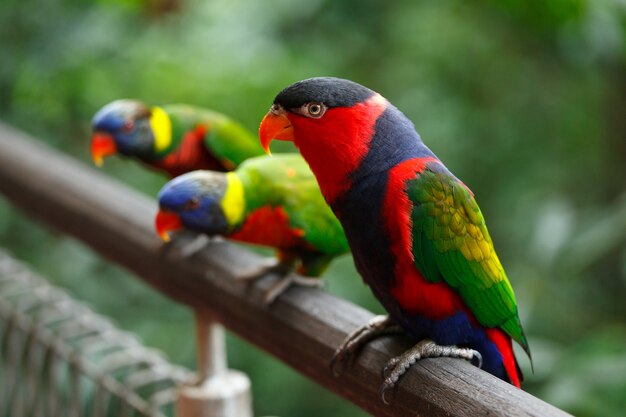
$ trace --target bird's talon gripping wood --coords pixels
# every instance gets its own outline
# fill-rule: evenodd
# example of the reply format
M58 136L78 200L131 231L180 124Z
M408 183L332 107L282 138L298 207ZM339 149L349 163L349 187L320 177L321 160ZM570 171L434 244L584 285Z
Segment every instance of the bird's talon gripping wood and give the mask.
M330 366L331 370L336 377L340 376L343 367L350 363L356 354L364 344L378 337L386 335L398 334L403 332L402 328L395 323L389 316L381 315L377 315L370 320L367 324L358 328L352 333L346 337L340 346L336 349L330 362Z
M392 402L388 400L386 396L389 389L392 389L394 396L397 391L397 379L393 380L392 378L388 378L390 379L385 379L381 386L379 390L379 395L380 395L383 402L388 405Z
M383 382L380 392L384 402L388 403L385 398L385 392L396 385L402 376L418 361L426 358L445 357L462 359L471 362L476 358L481 358L480 352L467 348L461 348L454 346L444 346L438 345L431 340L426 339L420 342L413 347L402 354L389 360L382 370Z
M236 280L245 282L257 280L270 274L284 275L292 271L293 267L292 265L286 265L273 258L267 258L253 268L246 271L235 276Z
M179 248L179 253L180 259L188 258L196 254L210 245L211 241L210 237L200 234L196 236L192 240L188 242L184 245Z
M269 288L264 295L263 300L265 305L271 305L276 299L279 296L295 283L296 276L292 273L288 273L288 274L281 276L278 281Z
M479 368L482 368L483 364L483 361L482 356L479 351L473 350L473 356L471 360L470 361L471 363Z
M278 296L279 296L291 286L295 285L314 288L320 288L324 286L324 281L320 278L305 277L299 276L293 273L295 267L294 262L284 260L280 261L274 259L267 259L256 268L239 275L234 278L246 282L250 282L264 277L270 274L275 274L279 276L279 280L267 290L263 298L264 304L269 305L273 303Z
M322 288L326 285L325 284L324 280L317 278L301 277L303 276L294 275L293 280L293 284L300 286L312 288Z

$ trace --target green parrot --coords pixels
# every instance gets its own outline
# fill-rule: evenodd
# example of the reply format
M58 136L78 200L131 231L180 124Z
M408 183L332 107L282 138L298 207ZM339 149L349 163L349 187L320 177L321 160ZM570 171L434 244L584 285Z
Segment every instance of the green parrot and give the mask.
M278 253L279 264L274 268L283 273L283 279L266 294L266 302L270 303L292 283L317 286L322 282L317 278L304 278L286 273L296 267L298 272L306 277L319 277L326 269L333 258L348 252L349 247L341 225L323 198L313 174L300 154L278 154L273 157L265 156L248 159L231 173L198 170L180 176L168 182L158 194L160 209L155 221L158 234L167 241L170 232L183 228L199 232L211 236L220 235L232 240L275 248ZM256 271L250 276L255 277L259 275Z
M129 157L134 157L154 169L166 172L171 178L190 171L201 169L209 169L219 171L231 171L248 158L264 154L255 136L239 124L221 113L198 107L182 104L174 104L161 107L147 105L141 101L126 99L114 101L106 105L97 112L92 121L93 134L91 144L91 152L94 163L98 166L102 165L104 157L117 153Z

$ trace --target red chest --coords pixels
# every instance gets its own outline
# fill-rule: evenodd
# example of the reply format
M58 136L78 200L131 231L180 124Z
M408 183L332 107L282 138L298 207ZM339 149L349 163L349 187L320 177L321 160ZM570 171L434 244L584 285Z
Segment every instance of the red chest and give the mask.
M226 167L207 149L204 140L206 134L206 130L203 126L199 126L194 130L186 133L178 147L163 158L157 161L152 161L150 165L160 170L166 171L173 177L192 171L197 170L204 169L220 171L227 171Z
M414 178L425 169L427 163L435 160L431 158L418 158L405 161L392 169L389 173L389 180L383 208L385 225L391 239L390 249L393 255L395 263L395 285L390 289L393 296L407 312L417 314L434 319L441 319L457 313L461 309L465 309L465 305L457 292L444 282L430 282L424 278L416 266L414 261L411 213L413 206L406 193L406 182Z
M273 247L280 249L288 249L298 247L305 246L304 233L303 229L292 228L289 223L289 219L288 215L282 207L275 207L265 206L256 210L249 215L241 228L237 231L229 236L229 238L243 242Z

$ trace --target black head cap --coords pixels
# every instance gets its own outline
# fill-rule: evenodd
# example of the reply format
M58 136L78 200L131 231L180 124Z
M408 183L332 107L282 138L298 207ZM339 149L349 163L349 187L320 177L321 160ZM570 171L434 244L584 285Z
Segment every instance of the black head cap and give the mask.
M354 105L365 101L376 93L373 91L359 84L349 80L331 77L317 77L300 81L293 84L281 91L275 98L274 103L279 105L286 109L291 109L298 108L309 102L317 102L325 104L328 108L339 107L350 107Z

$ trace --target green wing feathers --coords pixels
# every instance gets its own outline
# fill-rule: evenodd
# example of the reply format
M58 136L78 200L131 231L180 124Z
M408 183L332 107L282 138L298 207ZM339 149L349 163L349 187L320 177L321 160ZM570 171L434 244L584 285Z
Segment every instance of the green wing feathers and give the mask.
M256 135L254 135L241 125L231 119L225 117L214 121L213 125L209 127L205 141L209 149L213 149L220 157L223 160L229 161L233 166L237 166L249 158L265 154Z
M319 252L336 256L348 252L349 248L342 226L326 203L319 189L316 179L305 160L298 154L277 154L272 157L261 157L249 159L238 168L237 172L247 188L255 191L246 195L247 210L251 210L266 204L283 208L289 216L289 222L291 226L304 232L304 237L309 244Z
M185 132L193 130L202 125L206 130L205 142L208 149L227 166L234 168L249 158L265 154L256 136L241 125L223 114L206 109L183 104L174 104L163 107L171 119L174 132L173 137L182 137Z
M512 337L528 352L528 345L519 318L514 293L495 251L482 214L471 192L449 172L434 172L427 169L417 179L408 182L407 193L414 206L411 214L413 225L413 250L416 265L428 281L435 282L443 280L458 291L464 301L481 324L487 327L499 327Z

